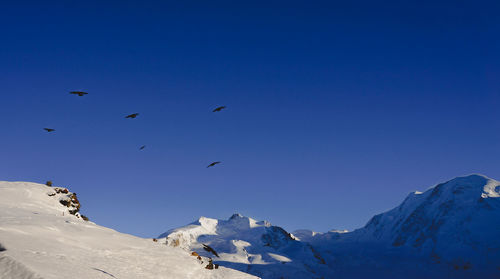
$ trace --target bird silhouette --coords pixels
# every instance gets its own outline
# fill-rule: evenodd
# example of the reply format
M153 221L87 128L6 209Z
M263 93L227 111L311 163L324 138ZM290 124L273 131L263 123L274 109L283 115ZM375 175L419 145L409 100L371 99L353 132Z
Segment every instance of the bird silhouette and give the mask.
M52 132L56 130L54 129L48 128L44 128L44 130L48 131L46 132Z
M140 114L138 113L134 113L132 114L128 115L124 118L135 118Z
M215 161L217 162L213 162L206 167L209 168L215 166L216 164L220 164L222 162L219 161Z
M215 112L221 111L221 110L226 108L226 106L220 106L216 108L212 111Z
M144 145L139 148L141 150L142 150L147 146Z
M68 93L80 96L83 96L88 94L87 92L79 91L71 91Z
M206 251L211 253L218 257L219 257L219 256L215 250L211 247L205 244L201 244L203 245L203 249Z

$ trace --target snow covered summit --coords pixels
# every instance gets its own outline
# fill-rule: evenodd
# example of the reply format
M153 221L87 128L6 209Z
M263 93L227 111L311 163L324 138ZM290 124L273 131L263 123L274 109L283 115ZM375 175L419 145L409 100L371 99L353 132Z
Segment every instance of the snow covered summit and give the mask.
M213 258L214 262L224 266L236 269L264 278L313 278L332 273L324 261L311 245L297 240L289 233L280 227L274 226L266 221L258 221L235 213L227 220L214 219L202 217L187 226L172 230L160 235L159 242L166 242L169 246L180 247L190 251L195 251L201 255Z
M310 243L324 255L327 262L339 273L349 277L378 275L384 278L396 278L400 276L420 278L438 278L443 276L453 278L500 278L500 183L483 175L471 175L454 179L437 185L424 192L413 192L396 208L375 216L362 228L349 233L340 234L335 232L323 234L310 238ZM358 269L361 264L364 269Z
M460 177L438 185L422 193L416 192L409 195L401 205L390 211L374 216L360 233L360 239L376 239L389 242L394 246L410 246L423 249L451 250L460 250L475 243L488 242L483 244L492 244L490 239L500 235L500 183L481 175L472 175L464 177Z

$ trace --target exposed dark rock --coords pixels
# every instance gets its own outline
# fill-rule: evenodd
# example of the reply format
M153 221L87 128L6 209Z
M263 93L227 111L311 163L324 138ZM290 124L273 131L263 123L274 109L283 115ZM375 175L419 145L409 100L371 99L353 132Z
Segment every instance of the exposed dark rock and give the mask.
M180 245L180 240L179 239L175 239L171 242L171 246L176 247Z
M53 189L57 192L56 193L60 194L59 193L67 194L69 193L68 189L64 188L56 187Z
M271 226L267 228L268 233L262 235L261 240L262 238L263 246L272 247L276 249L296 240L292 237L292 235L280 227L276 226Z
M313 254L313 255L320 263L321 264L326 264L326 261L321 257L320 253L319 253L309 244L307 244L307 245L310 249Z
M61 194L64 196L60 196L60 198L59 202L63 205L67 207L70 214L75 215L79 212L81 205L76 195L76 193L72 193L68 191L69 190L65 188L61 188L55 187L57 188L54 188L56 194ZM49 196L55 196L55 194L49 194Z
M214 269L214 265L212 259L209 259L209 263L208 264L205 268L210 270Z
M63 205L69 207L71 203L69 200L60 200L59 202Z

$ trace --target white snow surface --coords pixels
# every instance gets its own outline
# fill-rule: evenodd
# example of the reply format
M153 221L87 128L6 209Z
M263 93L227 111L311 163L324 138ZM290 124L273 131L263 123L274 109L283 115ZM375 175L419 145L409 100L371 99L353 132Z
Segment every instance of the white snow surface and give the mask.
M187 226L168 231L160 236L160 242L164 242L171 246L180 247L188 251L195 251L201 255L213 258L214 262L224 266L250 273L263 278L318 278L333 273L316 252L312 246L307 243L299 241L280 227L272 226L268 221L257 221L239 214L235 214L227 220L221 220L202 217ZM219 257L204 249L204 244L214 249Z
M59 203L59 199L65 199L63 194L54 194L54 188L34 183L12 182L0 182L0 279L45 279L68 278L88 279L109 278L129 279L194 278L258 278L251 275L223 267L217 269L209 270L187 251L160 243L126 234L82 220L77 216L68 213L68 208Z

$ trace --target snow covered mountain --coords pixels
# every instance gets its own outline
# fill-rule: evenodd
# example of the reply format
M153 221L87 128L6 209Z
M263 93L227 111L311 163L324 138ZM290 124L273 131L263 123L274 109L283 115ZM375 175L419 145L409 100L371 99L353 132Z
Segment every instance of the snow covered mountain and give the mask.
M291 234L264 221L258 222L250 218L236 214L227 220L212 219L203 217L188 226L169 231L161 235L162 242L213 257L220 265L233 268L265 278L500 278L500 183L481 175L473 175L454 179L431 188L424 192L412 192L399 206L387 212L374 216L363 228L350 232L339 230L333 230L326 233L313 232L309 230L299 230ZM205 244L217 251L218 257L205 250Z
M423 192L413 192L396 208L375 216L364 227L351 232L336 230L323 233L301 230L290 233L265 221L258 221L235 213L227 221L202 217L187 226L167 231L155 241L120 233L85 220L79 212L80 204L75 194L66 189L31 183L11 182L0 182L0 279L34 278L176 278L319 278L500 278L500 183L481 175L470 175L439 184Z
M75 195L64 188L54 188L39 184L15 182L0 182L0 279L37 279L74 278L83 279L110 278L130 279L145 278L252 278L256 277L223 267L210 270L206 269L206 258L204 264L189 253L181 249L172 248L149 239L144 239L120 233L84 220L78 212L80 205Z
M460 177L433 187L422 193L418 192L411 193L399 206L387 212L375 216L362 228L349 233L331 232L310 237L308 241L322 254L328 265L332 267L341 278L351 278L367 276L378 278L500 278L500 182L493 180L481 175L471 175L464 177Z
M202 217L187 226L172 230L160 235L159 241L166 243L170 246L183 248L189 251L196 251L198 254L213 258L214 262L226 267L237 269L264 278L319 278L333 272L326 266L324 261L311 245L297 240L290 234L280 227L272 226L268 221L257 221L239 214L235 214L227 220L221 220Z

